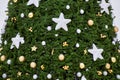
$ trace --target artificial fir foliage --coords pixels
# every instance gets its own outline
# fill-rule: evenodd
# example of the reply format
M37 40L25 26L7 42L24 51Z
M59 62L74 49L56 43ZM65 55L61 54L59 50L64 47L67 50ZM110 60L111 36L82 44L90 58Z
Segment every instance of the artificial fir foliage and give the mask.
M7 20L6 31L3 37L3 41L7 40L7 45L3 44L2 47L0 59L0 80L29 80L37 79L38 80L95 80L115 80L120 79L120 51L117 43L112 45L113 38L115 37L114 27L112 26L111 9L108 5L108 0L105 1L107 4L101 4L101 1L95 0L38 0L40 1L34 0L10 0L8 10L9 8L9 15L8 13L9 19Z

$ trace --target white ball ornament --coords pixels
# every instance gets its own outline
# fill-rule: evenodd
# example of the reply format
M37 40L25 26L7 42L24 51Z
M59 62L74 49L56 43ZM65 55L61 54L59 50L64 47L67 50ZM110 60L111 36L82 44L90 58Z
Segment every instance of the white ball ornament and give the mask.
M46 42L44 41L42 41L42 45L45 46L46 44Z
M90 0L85 0L87 2Z
M49 31L53 30L52 29L51 26L48 26L47 29Z
M76 43L76 47L78 48L79 47L79 43Z
M77 77L81 77L82 76L81 72L77 72L76 76L77 74Z
M84 10L82 9L80 9L80 14L84 14Z
M70 5L66 5L66 9L70 9Z
M24 18L24 13L21 13L20 17L21 15L21 18Z
M37 73L36 75L35 73L33 76L33 79L37 79L38 77Z
M103 75L106 76L107 76L108 72L107 74L107 71L103 71Z
M79 34L82 32L80 31L82 30L78 29L75 31Z
M8 66L9 65L11 64L11 60L9 58L7 61Z
M5 73L3 73L2 76L2 78L5 78L3 79L7 78L7 74Z
M52 77L51 73L50 75L49 73L47 76L48 79L51 79Z
M58 34L55 34L55 37L58 37Z
M120 80L120 75L118 74L117 73L116 78L119 80Z

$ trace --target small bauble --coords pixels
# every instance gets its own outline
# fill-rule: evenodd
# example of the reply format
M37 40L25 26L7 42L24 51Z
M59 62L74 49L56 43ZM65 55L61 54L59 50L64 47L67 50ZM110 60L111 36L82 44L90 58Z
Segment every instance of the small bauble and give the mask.
M82 32L80 31L82 30L78 29L75 31L79 34Z
M24 13L21 13L20 17L21 16L22 19L24 17Z
M84 14L84 10L82 9L80 9L80 14Z
M79 46L79 43L76 43L76 48L79 48L80 44Z
M36 68L36 63L35 62L31 62L30 65L31 68Z
M119 31L118 27L115 26L114 28L114 32L118 32Z
M80 69L84 69L85 68L85 64L84 63L80 63L79 65Z
M14 4L15 3L19 0L13 0Z
M5 78L3 79L7 78L7 74L5 73L3 73L2 76L2 78Z
M70 5L66 5L66 9L70 9Z
M87 2L90 0L85 0Z
M116 62L116 58L115 57L111 57L111 62L115 63Z
M36 75L35 73L33 76L33 79L37 79L38 77L37 73Z
M9 78L5 79L8 80L12 80Z
M10 65L11 64L11 60L9 60L11 59L7 60L7 64Z
M81 77L82 76L81 72L77 72L76 76L77 74L77 77Z
M51 73L50 75L49 73L47 76L48 79L51 79L52 77Z
M43 40L41 44L44 46L46 45L46 42L44 41Z
M105 67L106 69L110 69L110 64L108 63L106 63Z
M25 57L24 56L20 56L19 59L20 62L24 62L25 61Z
M47 28L48 31L51 31L52 29L51 25L50 27L49 25Z
M93 26L94 22L93 20L88 20L88 24L89 26Z
M30 12L28 15L29 18L33 18L33 12Z
M117 73L116 78L119 80L120 80L120 75L118 74Z
M5 61L6 57L7 56L3 55L0 57L0 61Z
M103 71L103 75L106 76L107 76L108 72L107 74L107 71Z
M65 57L64 56L63 54L60 54L58 58L59 58L60 61L63 61Z

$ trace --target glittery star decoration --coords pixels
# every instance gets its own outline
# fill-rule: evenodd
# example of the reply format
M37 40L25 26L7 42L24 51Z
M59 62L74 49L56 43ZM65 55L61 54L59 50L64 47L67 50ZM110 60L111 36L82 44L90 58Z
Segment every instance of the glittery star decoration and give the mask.
M59 18L52 18L52 22L53 21L58 24L56 25L55 30L57 30L61 28L65 30L66 31L68 31L67 25L70 21L71 23L71 19L66 19L64 18L64 14L62 13L61 12Z
M20 37L19 33L16 35L17 36L11 39L12 41L12 43L10 49L13 49L15 47L18 49L20 45L21 44L19 43L24 44L24 42L25 42L23 37Z
M102 0L100 4L99 4L101 8L102 8L101 13L106 12L108 15L109 13L109 9L107 8L111 5L108 3L107 4L105 0Z
M93 49L88 49L88 52L92 54L93 56L93 60L96 61L99 57L99 59L103 59L102 55L101 55L103 51L103 49L98 49L94 43L93 45Z
M42 1L40 0L29 0L27 4L28 5L34 4L36 7L39 7L39 1Z
M35 47L34 45L32 48L31 46L31 51L36 51L37 49L36 45Z

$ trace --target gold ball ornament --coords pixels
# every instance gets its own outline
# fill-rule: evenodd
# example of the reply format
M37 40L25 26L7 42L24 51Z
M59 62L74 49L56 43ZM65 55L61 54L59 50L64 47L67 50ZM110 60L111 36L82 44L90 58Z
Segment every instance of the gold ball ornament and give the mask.
M31 68L36 68L36 63L35 62L31 62L30 65Z
M60 61L63 61L65 57L64 56L63 54L60 54L58 58L59 58Z
M84 69L85 68L85 64L84 63L80 63L79 65L80 69Z
M93 26L94 22L93 20L88 20L88 24L89 26Z
M114 28L114 32L118 32L119 31L118 27L115 26Z
M9 78L5 79L8 80L12 80Z
M111 57L111 62L115 63L116 62L116 58L115 57Z
M2 55L0 58L1 61L5 61L6 57L5 55Z
M29 18L33 18L33 14L34 16L33 12L30 12L28 15Z
M108 63L106 63L105 67L106 69L110 69L110 64Z
M24 56L20 56L19 59L20 62L24 62L25 61L25 57Z
M14 4L15 3L19 0L13 0Z

